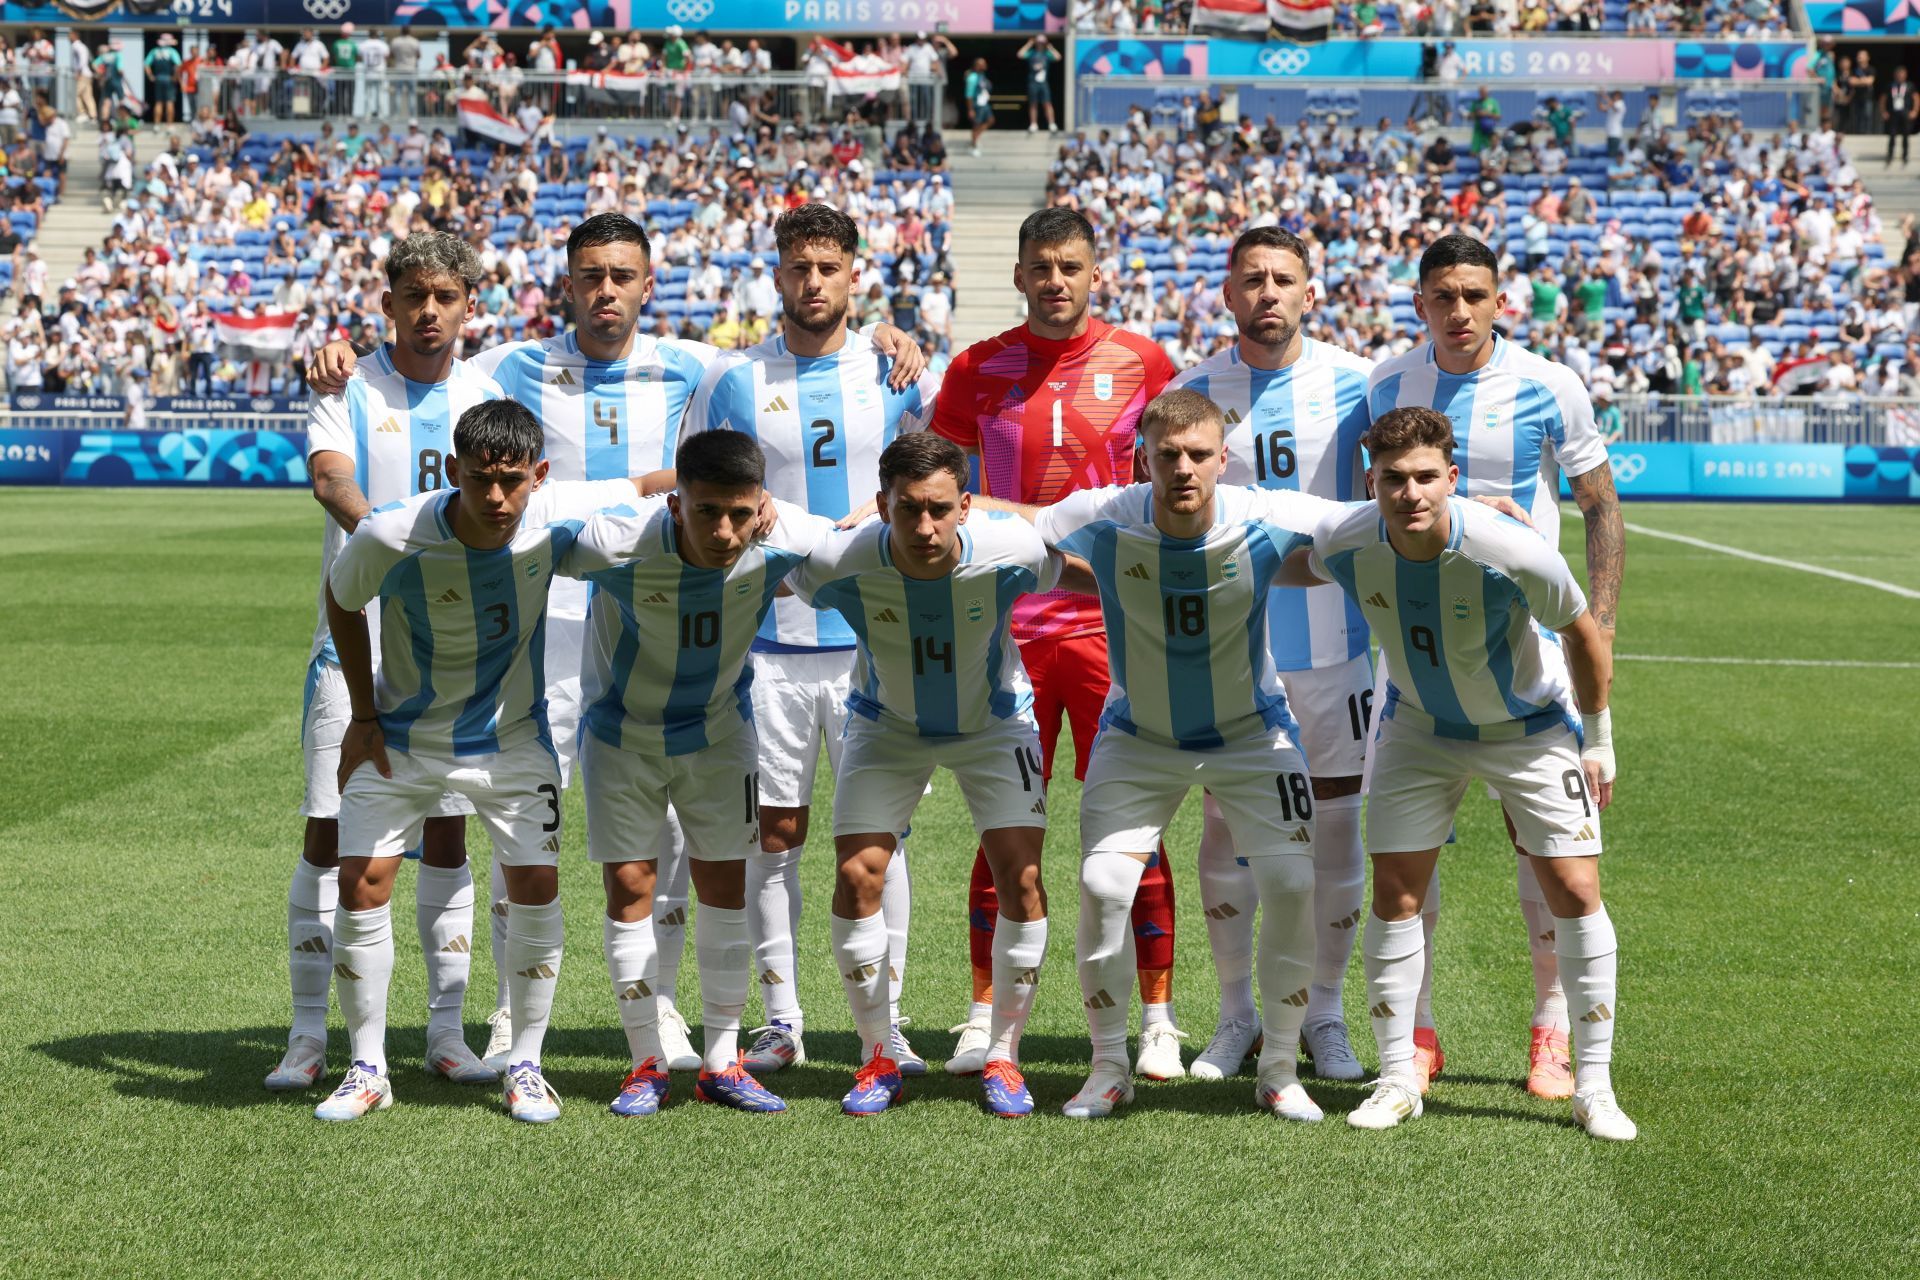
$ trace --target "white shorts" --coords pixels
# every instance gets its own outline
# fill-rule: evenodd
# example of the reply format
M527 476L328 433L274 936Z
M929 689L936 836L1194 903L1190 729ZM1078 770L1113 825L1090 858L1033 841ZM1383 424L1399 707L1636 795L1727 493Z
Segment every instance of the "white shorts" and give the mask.
M496 857L507 866L554 866L559 862L562 816L558 765L550 749L536 738L504 751L452 759L386 748L393 777L384 779L370 763L356 769L342 794L338 851L344 857L398 857L410 845L407 833L431 813L449 789L466 797L493 842Z
M1278 673L1291 709L1301 728L1300 746L1314 777L1325 779L1361 776L1364 768L1371 709L1374 704L1374 674L1367 654L1341 664L1313 669Z
M337 819L340 812L340 795L337 779L340 743L351 718L350 696L338 664L316 655L309 664L303 702L302 743L306 781L301 811L302 816L319 819ZM424 816L431 817L471 815L474 807L456 791L443 792L438 803ZM409 836L407 847L415 847L419 839L417 830Z
M1538 857L1589 856L1601 853L1600 818L1589 797L1581 767L1578 739L1570 729L1558 728L1517 739L1486 741L1447 740L1388 718L1379 724L1366 820L1366 848L1370 854L1426 851L1447 844L1457 809L1471 781L1478 777L1497 790L1502 805L1513 824L1519 848Z
M832 775L838 777L842 748L842 732L856 651L850 649L797 653L753 653L752 709L760 744L761 800L768 807L797 808L811 806L819 755L824 746Z
M1082 794L1081 839L1083 856L1099 853L1145 854L1153 852L1188 792L1195 786L1207 788L1232 836L1238 857L1313 853L1313 799L1305 759L1284 732L1210 749L1179 749L1108 728L1095 741Z
M608 744L590 730L581 736L590 861L616 863L669 857L671 845L670 815L678 815L688 857L706 861L742 860L759 850L758 750L752 725L746 725L728 738L693 753L675 756L622 749Z
M579 753L579 733L583 710L582 672L587 631L586 618L564 616L549 612L546 622L544 666L549 727L560 769L563 789L570 784L573 765Z
M946 767L956 778L978 833L1008 827L1047 827L1045 791L1037 731L1031 721L1011 719L975 733L936 738L924 737L848 714L835 791L834 835L906 831L936 767Z

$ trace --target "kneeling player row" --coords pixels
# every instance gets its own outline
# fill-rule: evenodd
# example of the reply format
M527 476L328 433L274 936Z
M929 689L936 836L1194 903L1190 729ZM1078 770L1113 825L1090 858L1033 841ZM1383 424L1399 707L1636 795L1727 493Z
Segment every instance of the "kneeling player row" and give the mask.
M355 720L340 750L342 881L335 966L356 1064L318 1115L349 1120L390 1102L382 1041L392 943L384 918L396 857L447 788L468 797L506 866L513 1031L504 1095L516 1119L553 1120L560 1104L540 1072L540 1047L560 963L558 772L541 700L541 610L553 574L588 579L604 614L586 689L588 851L607 871L609 961L635 1060L613 1109L648 1115L665 1099L648 901L670 806L682 814L692 863L707 1043L697 1096L748 1111L784 1107L734 1059L750 975L743 864L760 839L748 652L754 630L779 591L842 612L859 641L836 802L833 944L863 1048L845 1111L873 1115L905 1096L888 1003L888 940L879 900L898 839L936 766L957 775L999 893L983 1102L996 1115L1032 1112L1017 1053L1047 941L1039 856L1047 814L1028 682L1007 625L1016 598L1066 582L1101 599L1114 682L1083 790L1079 972L1092 1035L1091 1073L1064 1113L1100 1117L1131 1096L1125 1049L1129 907L1163 829L1193 785L1208 788L1255 883L1263 913L1257 963L1263 1006L1258 1101L1283 1119L1319 1120L1295 1065L1313 958L1312 790L1265 634L1271 587L1334 580L1363 604L1392 670L1412 672L1407 690L1389 684L1368 834L1377 880L1365 956L1383 1079L1349 1123L1381 1129L1419 1112L1410 1016L1421 973L1418 907L1468 776L1497 784L1562 927L1561 960L1582 1001L1575 1117L1598 1136L1632 1137L1607 1080L1613 998L1611 934L1597 889L1598 816L1612 778L1602 647L1565 563L1525 526L1453 499L1448 420L1423 409L1384 415L1370 439L1380 508L1351 509L1296 493L1215 486L1224 457L1221 411L1201 395L1179 390L1149 405L1141 432L1152 484L1081 492L1041 511L969 498L965 455L932 434L902 436L880 457L880 519L846 531L763 497L764 463L751 437L721 430L692 437L679 450L676 494L647 503L603 484L542 486L539 423L512 401L469 409L456 432L458 490L411 499L368 517L332 567L328 605ZM384 619L377 686L365 624L352 611L378 598ZM1576 689L1591 734L1585 759L1573 730ZM1567 637L1565 649L1544 639L1535 620Z

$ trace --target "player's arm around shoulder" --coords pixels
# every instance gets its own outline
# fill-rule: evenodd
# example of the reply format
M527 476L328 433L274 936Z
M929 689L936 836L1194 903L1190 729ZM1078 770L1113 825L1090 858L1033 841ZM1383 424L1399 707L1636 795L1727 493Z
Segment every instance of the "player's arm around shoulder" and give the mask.
M1074 491L1050 506L1034 508L1008 505L1019 514L1031 519L1042 540L1050 547L1084 555L1080 546L1088 530L1105 524L1124 525L1149 521L1150 484L1131 484Z
M654 525L666 505L664 498L652 498L602 508L589 515L571 545L556 564L556 573L562 576L584 579L594 574L621 567L647 557L657 549Z
M1336 503L1329 502L1311 528L1290 538L1283 549L1279 567L1272 580L1275 586L1305 588L1335 582L1336 578L1326 565L1326 558L1349 537L1352 529L1363 526L1377 510L1372 502Z

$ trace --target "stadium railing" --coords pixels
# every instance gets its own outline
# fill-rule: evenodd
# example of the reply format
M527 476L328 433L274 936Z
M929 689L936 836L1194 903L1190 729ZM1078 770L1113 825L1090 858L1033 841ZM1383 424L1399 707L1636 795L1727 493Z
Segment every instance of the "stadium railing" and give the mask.
M542 73L439 69L410 74L368 72L311 74L203 68L191 101L182 105L187 118L208 107L218 114L237 113L244 119L398 121L417 117L427 126L458 126L461 90L471 83L487 91L486 107L507 117L501 123L516 130L511 117L519 105L530 100L556 119L672 119L691 124L725 124L732 104L758 96L765 111L784 120L826 121L873 96L894 100L902 117L911 112L915 120L940 108L939 79L901 75L898 85L875 92L831 91L827 79L798 71L779 71L748 76L631 75L578 71Z
M306 413L281 409L255 412L216 413L175 411L142 411L129 418L124 408L118 410L32 409L0 406L0 427L66 431L100 431L183 432L217 430L292 432L305 430ZM114 397L95 397L104 401Z
M1621 398L1617 403L1622 419L1621 443L1776 444L1826 444L1912 447L1920 444L1920 400L1858 397L1645 396Z

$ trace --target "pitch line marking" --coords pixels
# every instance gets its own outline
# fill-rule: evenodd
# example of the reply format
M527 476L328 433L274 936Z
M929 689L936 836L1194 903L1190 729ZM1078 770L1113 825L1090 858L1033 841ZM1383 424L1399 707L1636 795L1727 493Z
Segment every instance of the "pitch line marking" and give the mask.
M1622 653L1614 655L1617 660L1706 665L1834 668L1898 670L1920 670L1920 662L1849 660L1811 660L1805 659L1692 656Z
M1771 556L1628 522L1624 526L1631 532L1684 544L1751 561L1805 572L1880 590L1905 598L1920 600L1920 591L1879 580L1807 563Z

